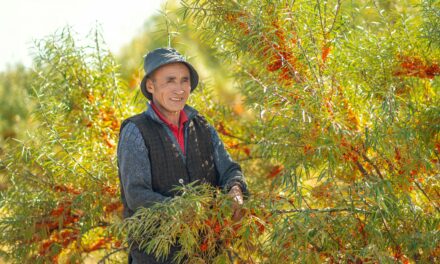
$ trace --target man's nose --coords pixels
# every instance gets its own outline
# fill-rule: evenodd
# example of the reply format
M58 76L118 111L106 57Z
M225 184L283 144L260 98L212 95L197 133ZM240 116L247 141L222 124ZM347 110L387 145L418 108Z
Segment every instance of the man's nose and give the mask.
M184 93L184 88L183 84L180 84L175 91L176 94L180 95Z
M184 83L180 82L180 84L179 82L176 88L175 93L180 95L184 93L186 83Z

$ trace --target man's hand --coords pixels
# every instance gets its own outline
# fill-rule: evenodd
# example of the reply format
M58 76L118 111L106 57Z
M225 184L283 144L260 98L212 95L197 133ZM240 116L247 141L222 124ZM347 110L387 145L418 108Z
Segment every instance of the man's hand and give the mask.
M241 207L243 204L243 196L241 188L237 185L234 185L230 190L228 194L232 197L233 201L233 215L232 220L236 222L240 220L243 216L242 208Z

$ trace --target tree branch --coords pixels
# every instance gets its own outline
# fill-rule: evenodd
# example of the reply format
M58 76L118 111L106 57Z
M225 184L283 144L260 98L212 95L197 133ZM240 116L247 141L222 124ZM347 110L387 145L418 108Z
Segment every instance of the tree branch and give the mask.
M301 209L281 210L274 210L273 213L283 214L294 213L325 213L344 212L359 212L369 214L371 213L363 209L357 208L326 208L324 209Z
M369 156L367 156L363 153L362 153L358 150L356 150L356 149L352 147L352 150L356 152L357 153L362 156L365 161L372 165L379 177L383 180L384 178L376 164L371 161L372 160L367 157Z
M106 260L110 258L110 257L116 253L120 252L120 251L128 249L128 247L120 247L122 248L118 248L111 252L107 254L102 258L98 261L98 264L105 264Z
M431 199L418 182L414 182L417 188L423 193L426 198L430 201L434 208L436 208L437 211L440 212L440 209L436 203L431 200Z

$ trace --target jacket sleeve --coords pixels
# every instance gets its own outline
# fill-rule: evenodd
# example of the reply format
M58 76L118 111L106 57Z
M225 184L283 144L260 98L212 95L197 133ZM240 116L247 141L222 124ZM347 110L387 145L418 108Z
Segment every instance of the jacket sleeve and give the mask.
M130 122L123 128L120 136L117 153L121 182L124 192L126 201L130 209L134 211L140 207L148 207L157 202L162 202L168 198L152 190L151 172L151 168L148 151L144 143L141 133L134 123Z
M241 169L240 165L233 160L225 148L223 143L214 127L209 126L211 134L214 150L214 160L215 164L219 177L219 181L221 188L227 192L235 185L238 185L241 189L244 195L248 196L249 194L246 182Z

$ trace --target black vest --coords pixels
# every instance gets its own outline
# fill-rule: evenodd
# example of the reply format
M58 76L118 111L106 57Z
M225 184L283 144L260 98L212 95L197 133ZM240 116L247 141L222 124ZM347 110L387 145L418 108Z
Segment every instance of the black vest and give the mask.
M208 183L214 186L218 186L218 177L214 162L213 146L210 131L207 122L200 114L188 121L187 139L186 142L186 164L179 153L180 146L176 146L170 138L163 125L154 120L143 113L129 118L122 123L120 132L128 122L133 122L137 127L141 133L148 152L151 166L152 190L168 197L176 196L176 192L172 189L176 186L189 183L197 180L200 183ZM131 216L134 212L128 208L122 186L121 187L121 194L124 207L124 217Z

